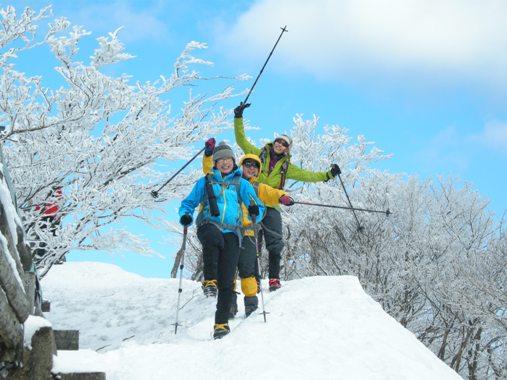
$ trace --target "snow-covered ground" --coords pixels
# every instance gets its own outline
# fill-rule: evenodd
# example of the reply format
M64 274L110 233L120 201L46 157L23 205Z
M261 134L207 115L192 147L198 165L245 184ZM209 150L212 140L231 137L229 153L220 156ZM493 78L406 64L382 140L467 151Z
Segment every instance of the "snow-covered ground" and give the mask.
M204 298L198 283L184 280L180 318L184 325L175 336L173 327L178 284L176 279L149 279L126 272L113 265L97 263L68 263L54 268L43 282L44 297L51 300L51 313L45 314L55 329L79 329L82 352L60 352L55 361L55 371L69 371L77 367L106 370L108 380L117 379L219 378L228 379L302 378L323 379L451 379L460 377L432 353L409 332L383 311L379 305L366 295L355 277L316 277L286 282L280 291L265 294L266 308L269 312L267 324L263 322L262 314L255 314L244 320L242 302L238 302L241 316L231 322L232 333L221 340L213 341L211 337L214 314L214 300Z

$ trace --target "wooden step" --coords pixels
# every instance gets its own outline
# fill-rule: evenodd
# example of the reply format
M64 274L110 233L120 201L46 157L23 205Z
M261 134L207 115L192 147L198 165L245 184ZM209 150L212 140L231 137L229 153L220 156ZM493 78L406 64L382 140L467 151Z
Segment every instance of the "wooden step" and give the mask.
M92 350L64 350L62 351L57 351L57 355L54 356L53 369L53 378L64 380L106 380L106 368L102 362L100 354Z
M48 300L43 300L41 306L42 313L43 312L50 312L50 301Z
M79 330L54 330L54 334L57 350L79 350Z
M55 377L61 380L105 380L106 376L104 372L75 372L73 373L58 373Z

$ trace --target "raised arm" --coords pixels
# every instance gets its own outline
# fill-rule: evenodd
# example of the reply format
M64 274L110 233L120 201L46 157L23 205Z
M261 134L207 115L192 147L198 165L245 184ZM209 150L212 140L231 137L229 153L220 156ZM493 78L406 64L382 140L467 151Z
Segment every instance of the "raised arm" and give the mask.
M238 144L245 154L255 154L259 156L261 149L256 147L247 140L245 133L243 121L243 117L242 116L244 108L248 107L250 104L243 105L242 103L234 110L235 114L234 123L234 127L236 143Z
M216 141L214 138L209 138L205 143L205 148L202 161L202 170L205 175L212 172L213 164L214 166L213 159L213 153Z

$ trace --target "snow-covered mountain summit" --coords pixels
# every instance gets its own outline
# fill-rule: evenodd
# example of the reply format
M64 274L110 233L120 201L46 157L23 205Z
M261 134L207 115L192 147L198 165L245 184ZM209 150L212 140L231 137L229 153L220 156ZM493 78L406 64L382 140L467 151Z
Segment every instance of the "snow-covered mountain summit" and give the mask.
M255 314L244 320L241 298L239 317L231 321L232 333L217 342L211 339L214 314L214 299L205 299L198 283L184 280L180 316L184 325L174 336L174 321L178 282L171 279L148 279L124 271L113 265L94 263L67 263L54 268L43 281L44 296L52 301L51 312L46 315L56 329L79 329L81 335L80 348L90 349L82 354L88 364L105 371L108 379L228 378L255 379L273 378L352 379L451 379L460 377L390 316L362 290L357 278L351 276L333 277L314 277L286 282L278 292L265 294L266 308L269 312L267 324L263 322L262 314ZM74 365L71 357L61 352L54 365L63 371Z

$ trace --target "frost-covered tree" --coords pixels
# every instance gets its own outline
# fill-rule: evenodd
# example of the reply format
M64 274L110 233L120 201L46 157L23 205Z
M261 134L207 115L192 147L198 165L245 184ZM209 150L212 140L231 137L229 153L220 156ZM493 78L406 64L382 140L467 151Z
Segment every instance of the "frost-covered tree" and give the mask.
M487 209L487 203L471 186L447 179L432 181L380 172L364 166L372 161L361 160L362 155L349 155L357 150L351 147L342 150L342 159L336 157L342 168L344 178L353 206L381 210L390 209L394 213L387 218L381 214L358 213L358 219L364 229L359 232L354 216L348 211L296 205L286 210L286 245L282 272L288 279L311 275L336 275L349 274L357 276L368 293L383 305L385 310L413 332L443 360L459 373L470 378L500 378L505 375L506 309L507 262L505 254L505 233ZM322 184L300 186L293 196L317 202L346 205L346 199L337 180ZM296 142L293 156L303 163L315 157L326 157L322 142L330 138L328 129L321 138L310 137L299 152ZM375 157L377 150L373 149L368 157ZM364 143L358 151L365 152Z
M20 16L12 6L0 11L0 18L3 28L0 32L0 124L5 127L2 137L5 153L28 234L47 252L37 260L42 277L55 262L72 249L108 249L124 247L142 252L149 252L148 243L126 231L105 232L104 227L126 217L146 219L148 211L161 206L150 195L165 179L172 162L179 162L192 156L192 144L214 135L227 126L228 113L219 108L219 102L233 95L230 87L216 91L206 89L211 95L193 95L196 91L188 91L188 99L176 107L171 104L171 94L182 97L181 88L194 88L200 81L208 79L192 68L198 65L211 65L209 61L196 57L196 52L207 47L204 43L190 42L175 61L171 74L143 84L124 74L115 76L105 73L104 66L132 59L119 39L119 30L97 39L98 45L88 60L81 59L80 42L90 34L83 27L72 25L66 18L52 19L43 36L38 36L42 20L51 19L51 8L46 8L37 13L27 8ZM49 48L57 63L53 80L62 84L56 88L45 87L45 78L27 74L16 69L16 62L22 58L25 50ZM55 237L42 221L40 205L57 203L62 221ZM162 201L182 192L191 181L192 175L181 174L164 189ZM62 187L62 198L54 195L54 187Z

